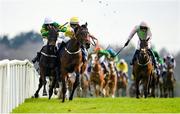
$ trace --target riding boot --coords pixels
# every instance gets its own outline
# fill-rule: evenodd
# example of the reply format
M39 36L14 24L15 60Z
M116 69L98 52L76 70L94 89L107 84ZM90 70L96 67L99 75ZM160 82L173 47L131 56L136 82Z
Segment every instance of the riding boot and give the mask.
M150 49L147 50L149 51L152 58L152 61L154 65L155 71L157 68L157 66L155 56L152 50Z
M83 59L83 63L87 61L88 53L86 48L83 47L85 46L81 46L81 48Z
M137 55L139 54L139 50L136 50L131 63L130 64L130 65L134 65L135 60L137 59Z
M32 59L32 61L34 64L37 60L38 63L40 60L41 52L37 52L37 53L36 57Z
M104 70L104 74L108 73L107 67L106 66L104 62L102 62L101 65L102 66Z
M60 53L61 51L63 48L63 46L64 48L66 44L63 40L61 44L62 45L60 45L58 50L59 50Z
M60 71L60 67L58 65L55 69L56 75L56 80L59 82L61 82Z
M91 70L91 65L89 65L87 69L87 70L90 74Z

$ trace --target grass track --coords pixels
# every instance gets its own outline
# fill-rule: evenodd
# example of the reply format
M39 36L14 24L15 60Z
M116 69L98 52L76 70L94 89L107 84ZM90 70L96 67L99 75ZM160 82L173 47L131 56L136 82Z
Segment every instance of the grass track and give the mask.
M61 103L58 99L54 98L50 100L46 98L41 98L37 99L29 98L31 99L26 99L24 103L20 105L17 108L13 109L13 113L32 113L34 112L39 113L43 113L43 112L47 113L51 113L55 112L58 113L62 112L65 113L69 112L74 113L82 113L80 112L89 113L94 113L92 112L101 113L105 112L108 113L113 113L122 112L127 113L136 112L134 113L141 112L151 112L156 113L160 112L165 113L180 112L180 98L153 98L144 99L144 98L139 99L133 98L113 98L115 99L109 98L74 98L73 101L66 101L65 103Z

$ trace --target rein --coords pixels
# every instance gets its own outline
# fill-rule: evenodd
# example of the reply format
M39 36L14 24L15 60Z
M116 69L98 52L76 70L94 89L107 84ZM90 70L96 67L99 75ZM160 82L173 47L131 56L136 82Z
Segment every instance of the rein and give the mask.
M65 46L65 51L69 54L71 55L80 53L81 51L81 49L80 49L77 51L73 52L69 51Z
M138 61L138 65L141 66L147 66L150 62L150 57L149 57L147 62L143 64L142 65L139 61L139 58Z
M145 66L150 63L150 59L144 64L139 63L139 59L138 61L138 65L143 66Z
M58 56L54 55L50 55L43 52L41 52L41 54L47 57L52 57L56 58Z

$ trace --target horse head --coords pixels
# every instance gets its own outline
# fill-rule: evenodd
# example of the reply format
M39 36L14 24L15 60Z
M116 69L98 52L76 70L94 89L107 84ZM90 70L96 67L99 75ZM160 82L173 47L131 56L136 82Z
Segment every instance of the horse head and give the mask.
M150 58L148 52L148 42L149 38L146 40L141 40L140 43L140 47L139 60L140 64L143 64L148 62Z
M49 45L55 45L56 43L56 42L58 35L58 29L52 26L51 26L49 27L48 28L48 32L49 30L48 37L47 35Z
M140 48L139 57L138 56L139 62L140 64L144 64L148 63L149 59L150 61L150 56L149 56L147 48Z
M86 47L88 49L90 46L90 38L87 26L87 23L84 24L75 28L75 36L81 45Z
M90 61L92 68L95 68L95 65L96 67L99 61L98 57L96 53L92 54L91 55L91 60Z
M114 61L109 61L109 66L108 64L110 71L110 72L114 73L115 72L115 68Z

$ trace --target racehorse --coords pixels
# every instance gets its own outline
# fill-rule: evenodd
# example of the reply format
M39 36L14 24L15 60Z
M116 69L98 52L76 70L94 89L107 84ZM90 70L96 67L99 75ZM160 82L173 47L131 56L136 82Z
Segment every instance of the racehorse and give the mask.
M113 60L109 60L109 66L108 64L109 68L109 74L107 76L107 81L106 79L105 85L106 95L104 96L111 96L113 99L115 96L117 85L117 71L116 73L115 65Z
M73 38L72 38L68 41L66 45L60 52L59 58L60 64L60 75L62 82L62 91L63 95L62 102L66 101L65 100L65 94L67 89L66 86L66 79L69 73L75 72L76 76L76 77L75 81L73 85L73 89L70 95L69 100L73 100L73 97L75 90L79 84L80 82L80 73L83 73L82 68L86 63L83 62L82 53L81 49L82 47L89 48L90 46L90 39L88 30L87 26L87 22L86 24L76 27L74 31L75 34L74 34Z
M174 87L175 81L173 69L173 65L172 64L168 62L167 65L167 70L165 76L164 74L163 80L164 84L163 82L164 88L163 86L164 90L164 97L174 97Z
M151 58L148 51L147 45L147 41L146 40L142 40L140 44L140 48L139 53L135 62L133 66L133 73L136 84L136 98L139 98L140 93L139 88L140 82L142 82L143 86L144 95L145 99L149 93L150 85L152 86L152 96L155 96L155 84L151 85L151 81L152 82L154 81L153 74L153 66Z
M43 94L43 95L47 95L46 88L45 89L46 83L46 76L51 76L50 81L55 80L57 80L56 78L58 74L58 70L57 57L57 49L55 43L56 45L56 41L58 36L58 30L57 32L56 28L52 27L51 29L50 27L49 33L47 39L48 37L48 41L47 45L44 46L41 50L41 54L39 63L40 71L40 75L38 88L34 95L35 98L39 97L39 94L38 94L42 86L44 85ZM55 85L55 83L53 83L53 84L49 86L52 87L50 86ZM57 81L53 81L55 82Z
M91 65L92 69L90 75L90 83L93 87L94 93L97 98L100 94L104 93L102 94L105 94L105 92L103 92L104 84L105 84L104 77L104 73L103 68L102 68L100 63L99 60L99 59L96 53L95 54L91 54L91 63L92 61Z
M78 95L81 97L87 97L88 96L88 92L90 92L90 80L87 74L85 73L81 75L81 82L82 92Z
M164 93L163 88L163 77L165 73L163 70L164 68L163 69L163 64L160 64L159 62L158 67L157 69L159 73L156 73L155 76L157 77L156 80L155 84L156 94L157 97L163 97L164 95L163 91Z
M117 83L117 96L126 96L127 95L127 91L128 81L127 74L121 71L118 72Z
M81 86L78 86L77 89L76 94L77 92L77 97L87 97L88 95L88 91L90 87L90 81L88 77L85 73L84 73L80 75L80 80ZM75 82L75 73L71 73L73 74L68 75L67 82L67 91L69 91L65 94L67 94L67 99L70 93L71 93L73 89L73 85ZM62 98L62 96L59 97Z

